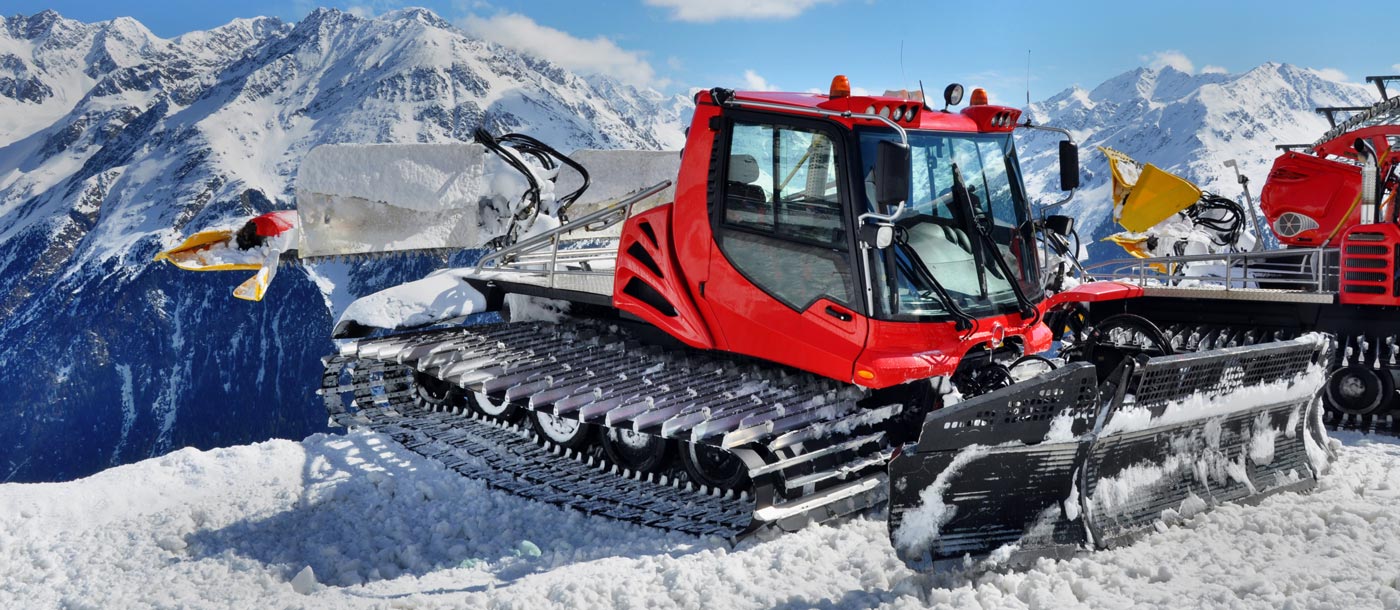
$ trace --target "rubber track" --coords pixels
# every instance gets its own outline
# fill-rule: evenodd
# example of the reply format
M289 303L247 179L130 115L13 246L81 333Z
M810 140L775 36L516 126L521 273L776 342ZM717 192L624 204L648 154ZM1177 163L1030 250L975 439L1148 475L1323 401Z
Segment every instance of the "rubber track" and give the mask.
M406 370L378 367L354 373L353 385L371 389L360 396L378 404L341 415L336 423L383 433L411 451L438 462L459 473L515 495L621 521L701 536L738 537L750 528L755 501L746 493L704 491L683 480L622 470L590 454L574 452L549 443L525 427L483 418L468 410L435 410L416 401L412 392L395 391ZM338 394L335 384L345 360L329 365L322 388Z

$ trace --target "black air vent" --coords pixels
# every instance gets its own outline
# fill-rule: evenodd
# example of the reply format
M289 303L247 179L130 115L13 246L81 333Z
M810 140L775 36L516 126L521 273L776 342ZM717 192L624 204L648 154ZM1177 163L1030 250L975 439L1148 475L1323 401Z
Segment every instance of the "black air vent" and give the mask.
M1382 286L1355 284L1348 284L1343 286L1343 291L1348 293L1365 294L1384 294L1386 289Z
M659 266L649 252L638 243L634 242L627 250L627 254L629 255L653 272L657 278L664 278Z
M649 240L653 247L659 247L659 243L655 233L649 222L642 221L644 222L639 222L639 228Z
M1345 273L1345 280L1373 282L1382 282L1386 280L1386 276L1384 273L1374 272L1349 271Z
M632 277L622 291L626 294L635 298L651 307L661 314L667 317L676 317L677 313L673 305L660 293L650 285L638 278Z
M1385 246L1369 245L1348 245L1346 248L1346 254L1369 255L1383 255L1388 254L1389 249Z
M1348 259L1346 265L1350 268L1373 269L1383 269L1387 267L1388 263L1385 259L1360 258Z

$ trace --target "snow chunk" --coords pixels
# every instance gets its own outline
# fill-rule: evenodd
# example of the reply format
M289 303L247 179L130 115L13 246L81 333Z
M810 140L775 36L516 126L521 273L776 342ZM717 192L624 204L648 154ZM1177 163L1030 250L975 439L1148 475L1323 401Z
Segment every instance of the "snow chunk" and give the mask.
M1267 413L1261 413L1256 419L1253 425L1252 437L1249 450L1249 456L1255 465L1263 466L1272 463L1275 455L1275 442L1277 431L1272 428L1270 418Z
M167 551L174 552L182 551L187 548L187 543L181 537L174 535L165 535L158 538L156 542L157 546Z
M306 566L292 579L290 583L294 591L303 595L308 595L314 592L318 585L314 572L311 566Z
M421 327L481 311L486 307L485 296L469 284L450 273L439 271L423 279L395 286L356 300L348 306L341 316L340 322L353 321L366 326L389 329Z

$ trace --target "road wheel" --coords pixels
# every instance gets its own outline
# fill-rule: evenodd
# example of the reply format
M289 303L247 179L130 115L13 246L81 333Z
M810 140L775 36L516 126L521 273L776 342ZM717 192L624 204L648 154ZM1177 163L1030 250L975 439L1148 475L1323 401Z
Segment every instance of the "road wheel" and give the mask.
M748 486L747 468L741 459L731 453L712 446L695 443L684 443L681 448L682 463L693 481L699 484L724 489L739 489Z
M471 406L476 412L489 418L509 423L519 422L525 414L520 408L513 405L503 398L496 402L484 393L475 392L472 397Z
M565 448L578 450L584 448L588 443L591 426L575 420L533 410L530 415L534 428L539 434L553 443Z
M1388 371L1379 371L1363 365L1350 365L1333 371L1327 382L1325 394L1328 407L1342 414L1361 416L1377 414L1389 408L1395 392L1394 382Z
M643 472L660 472L670 460L672 451L670 443L665 439L627 429L609 428L602 437L602 445L606 454L611 461L624 467Z

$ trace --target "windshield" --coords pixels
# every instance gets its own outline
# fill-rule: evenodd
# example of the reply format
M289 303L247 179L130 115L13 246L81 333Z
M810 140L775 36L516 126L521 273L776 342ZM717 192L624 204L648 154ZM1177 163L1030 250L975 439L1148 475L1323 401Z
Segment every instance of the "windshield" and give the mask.
M912 162L911 197L902 215L897 220L897 244L877 253L875 273L881 312L893 318L943 316L950 314L937 289L939 284L958 308L975 317L1017 310L1014 280L1028 298L1035 299L1039 294L1033 247L1029 235L1028 213L1011 134L940 133L909 131L908 135ZM896 133L873 131L860 135L867 209L874 210L873 168L877 143L882 139L898 141ZM958 201L953 196L955 165L969 193L968 202ZM1000 257L1012 274L1010 278L994 257Z

